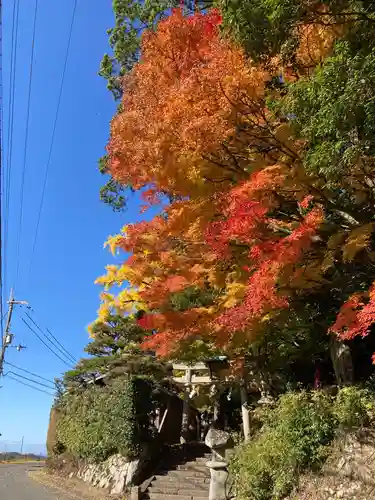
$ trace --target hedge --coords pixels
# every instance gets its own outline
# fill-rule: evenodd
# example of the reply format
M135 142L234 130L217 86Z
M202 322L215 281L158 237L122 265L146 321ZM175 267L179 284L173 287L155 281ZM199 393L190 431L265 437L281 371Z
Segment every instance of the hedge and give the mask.
M153 408L152 391L152 386L144 381L128 377L114 380L109 386L100 386L92 385L84 389L79 389L63 394L57 404L59 411L59 417L56 430L57 438L56 453L67 452L77 458L98 462L103 461L111 455L118 453L130 459L137 457L142 443L152 439L152 431L149 424L149 415Z

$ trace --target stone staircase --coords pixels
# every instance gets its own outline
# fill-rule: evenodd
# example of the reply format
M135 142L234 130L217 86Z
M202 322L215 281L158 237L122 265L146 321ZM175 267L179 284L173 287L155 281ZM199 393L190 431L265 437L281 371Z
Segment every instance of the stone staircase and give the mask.
M211 457L210 450L202 444L180 446L170 451L160 465L152 477L142 497L145 500L199 500L208 499L210 479L210 473L208 468L205 464Z

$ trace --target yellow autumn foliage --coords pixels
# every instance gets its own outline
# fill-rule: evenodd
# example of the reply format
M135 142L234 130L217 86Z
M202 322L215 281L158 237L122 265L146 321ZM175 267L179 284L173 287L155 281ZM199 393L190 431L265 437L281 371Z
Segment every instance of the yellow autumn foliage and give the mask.
M369 246L371 236L375 228L375 223L370 223L361 226L351 231L342 249L342 254L344 262L352 262L355 258L358 253L364 249Z
M222 306L225 308L229 308L233 307L237 304L244 298L246 291L247 286L243 283L234 282L228 285L225 294L222 298Z

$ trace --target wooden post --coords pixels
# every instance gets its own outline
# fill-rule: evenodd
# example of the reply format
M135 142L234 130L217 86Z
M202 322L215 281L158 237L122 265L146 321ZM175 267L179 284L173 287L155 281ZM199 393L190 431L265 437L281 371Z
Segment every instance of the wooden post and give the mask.
M242 420L243 426L243 430L245 442L248 442L250 438L250 416L248 406L248 400L246 388L244 383L241 383L240 389L241 401Z
M189 396L190 388L192 377L192 372L191 368L187 368L185 374L185 380L186 380L184 389L183 404L182 418L181 433L180 440L181 444L186 443L188 439L188 434L189 412Z

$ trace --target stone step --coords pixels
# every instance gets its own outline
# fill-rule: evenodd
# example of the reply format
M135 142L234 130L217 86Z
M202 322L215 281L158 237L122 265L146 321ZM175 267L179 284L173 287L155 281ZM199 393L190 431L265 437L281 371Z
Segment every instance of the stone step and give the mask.
M176 476L180 478L180 479L193 478L209 478L210 474L208 470L203 472L204 471L195 470L191 469L188 469L184 470L173 470L165 471L172 476Z
M184 466L196 468L196 467L200 468L205 467L207 468L206 463L211 459L206 459L202 460L189 461L179 464L182 466Z
M204 464L208 461L212 459L212 458L211 454L207 456L197 456L199 457L193 456L171 456L166 458L164 462L165 464L169 464L171 465L181 463L181 464L185 463L194 464L198 463L200 465Z
M177 465L177 470L193 470L197 472L203 472L207 474L209 473L209 469L204 465L202 464L198 464L194 462L185 462L187 463Z
M146 500L191 500L200 499L198 500L208 499L208 493L204 495L196 496L193 491L193 493L192 494L184 495L177 495L161 493L147 493L143 498Z
M179 485L183 488L194 486L196 485L201 488L204 487L209 487L210 479L209 477L200 477L186 478L186 476L180 477L182 476L173 475L167 474L169 475L156 475L152 483L153 484L164 486L170 486Z
M205 497L208 496L209 488L207 484L205 488L199 488L193 484L189 486L184 487L181 485L177 484L174 486L159 486L153 483L149 489L148 488L148 493L155 493L160 494L188 496L191 495L196 497L201 496Z

